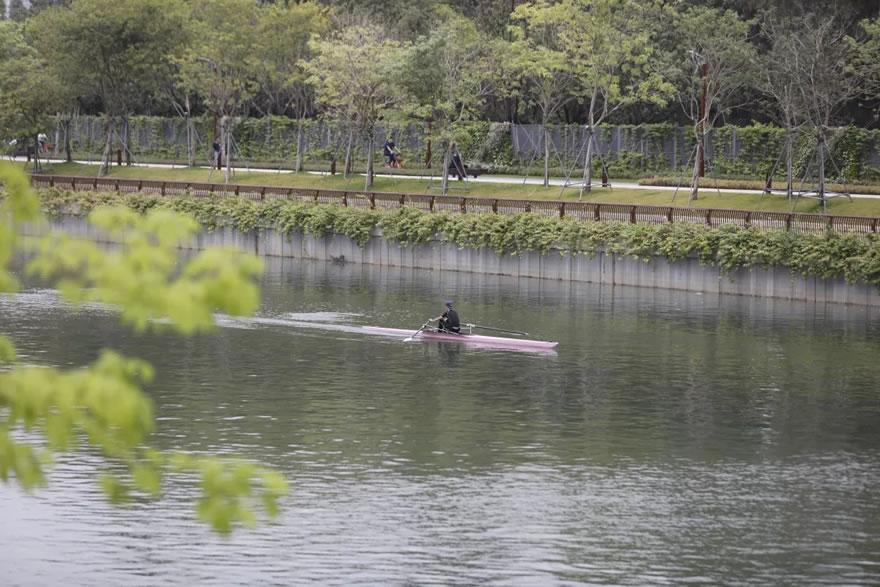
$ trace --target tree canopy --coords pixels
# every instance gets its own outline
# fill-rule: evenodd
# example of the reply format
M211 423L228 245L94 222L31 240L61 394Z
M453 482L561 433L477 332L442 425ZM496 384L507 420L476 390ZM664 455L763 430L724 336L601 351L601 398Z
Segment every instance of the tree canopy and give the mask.
M755 54L768 55L765 28L790 22L798 25L831 13L803 0L748 1L583 0L488 2L426 0L375 3L358 0L287 2L279 1L229 0L208 3L168 0L45 0L13 12L24 25L25 37L66 92L72 92L82 113L122 116L172 113L177 109L168 97L169 75L180 96L186 90L192 98L192 114L223 111L226 116L281 114L294 117L323 115L322 107L314 103L315 88L304 71L303 62L311 62L312 36L319 42L338 37L350 26L378 28L384 40L398 44L398 58L417 46L417 62L431 68L445 40L457 43L475 34L484 48L500 42L511 43L492 64L497 83L472 110L474 118L545 123L552 119L568 123L593 123L604 114L609 122L687 122L687 114L674 102L668 102L666 84L675 83L680 91L686 79L664 75L661 67L678 51L685 36L700 45L718 34L713 18L724 27L731 18L747 26L746 44ZM833 15L845 33L866 50L852 52L848 60L871 50L868 30L859 22L880 16L876 2L851 0L834 4ZM773 113L763 107L755 87L737 90L726 115L731 123L773 119ZM839 113L856 124L874 124L871 113L860 105L862 101L879 102L876 90L841 103ZM414 68L412 61L402 84L416 89L436 71ZM570 78L573 70L579 87L550 88ZM383 70L383 56L374 52L373 70ZM548 92L557 96L548 103Z

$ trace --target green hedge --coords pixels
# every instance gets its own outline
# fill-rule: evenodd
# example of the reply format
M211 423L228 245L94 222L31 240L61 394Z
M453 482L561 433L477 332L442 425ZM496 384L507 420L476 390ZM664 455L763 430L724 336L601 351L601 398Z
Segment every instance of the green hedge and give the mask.
M689 172L688 163L695 144L692 129L665 124L603 125L596 130L601 144L618 144L620 151L606 158L605 162L612 178L635 178L653 175L676 175ZM785 144L785 131L775 126L756 123L745 127L722 126L713 131L708 171L711 175L764 177L773 169L777 177L784 175L784 163L779 159ZM543 173L543 154L514 154L510 124L473 121L459 124L454 135L463 156L468 163L486 166L496 173L539 175ZM296 155L297 120L285 117L242 118L233 126L239 160L255 163L292 165ZM835 130L828 139L831 147L826 164L829 181L880 181L880 167L875 159L880 143L880 131L850 127ZM183 118L133 116L130 120L133 154L143 160L186 160L186 130ZM304 122L304 162L312 167L324 168L335 154L338 160L343 159L347 133L343 127L309 119ZM417 125L389 128L409 168L418 168L426 152L425 131ZM76 122L74 150L98 155L103 147L102 119L81 116ZM815 137L801 132L794 144L794 172L798 178L811 170L815 172ZM211 116L201 116L194 119L199 138L197 157L202 164L208 162L215 121ZM579 175L582 161L574 161L574 153L561 159L553 149L550 164L555 176ZM583 127L576 125L551 125L551 129L569 149L583 133ZM363 140L355 141L354 159L360 168L366 158ZM674 135L676 148L675 164L668 160L666 148L671 149ZM383 138L377 132L375 155L380 161ZM434 144L435 168L441 155L439 145ZM597 176L601 169L598 157L594 163ZM738 145L737 153L732 152L734 134Z
M165 198L155 195L75 192L49 188L40 192L43 208L48 215L75 214L84 215L98 205L125 205L140 211L162 206L193 215L207 230L222 226L232 226L244 231L271 226L285 232L299 230L312 235L343 234L363 246L367 243L374 228L381 228L385 237L409 246L427 242L437 236L460 247L489 248L502 255L532 251L547 254L558 249L564 254L594 254L601 251L634 257L647 261L658 255L673 261L694 255L704 264L718 266L724 273L741 268L782 266L797 274L827 278L843 277L850 282L866 282L880 287L880 235L857 235L832 232L821 234L803 234L729 226L715 228L694 224L638 224L586 221L529 214L514 215L429 213L410 207L383 212L332 205L310 204L278 200L262 203L236 198Z

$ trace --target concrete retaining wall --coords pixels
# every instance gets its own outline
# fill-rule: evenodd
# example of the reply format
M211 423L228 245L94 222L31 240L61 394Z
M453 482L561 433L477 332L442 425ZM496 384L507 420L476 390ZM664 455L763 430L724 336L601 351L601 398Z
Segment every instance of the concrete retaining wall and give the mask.
M671 289L709 293L765 297L821 303L841 303L880 307L880 289L866 284L848 284L842 279L824 279L794 275L784 268L738 270L723 276L717 267L703 266L694 258L671 262L659 256L648 262L632 258L599 253L593 257L561 255L557 250L544 255L537 253L501 256L490 250L462 248L438 241L406 248L386 239L378 231L363 249L346 236L336 235L319 238L297 232L285 235L269 228L243 233L228 226L209 232L203 232L182 248L199 249L211 246L232 247L259 255L360 263L386 266L436 269L518 277ZM53 226L66 232L99 241L114 242L81 218L70 217L52 222Z

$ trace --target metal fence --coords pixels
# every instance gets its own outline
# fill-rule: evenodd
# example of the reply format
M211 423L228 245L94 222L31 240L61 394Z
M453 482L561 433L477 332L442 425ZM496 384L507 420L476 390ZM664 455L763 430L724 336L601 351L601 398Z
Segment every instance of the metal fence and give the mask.
M731 209L712 209L547 200L522 200L514 199L445 196L399 193L378 193L319 189L187 182L117 179L45 175L35 175L30 177L33 186L47 188L55 187L77 191L113 191L121 193L142 193L167 196L216 197L237 197L255 201L285 200L339 205L369 209L388 210L408 206L431 212L516 214L528 213L590 221L607 221L656 224L671 223L692 223L717 227L726 225L749 226L764 230L781 230L802 233L817 233L833 230L844 233L878 233L878 217L839 216L799 213L772 212Z

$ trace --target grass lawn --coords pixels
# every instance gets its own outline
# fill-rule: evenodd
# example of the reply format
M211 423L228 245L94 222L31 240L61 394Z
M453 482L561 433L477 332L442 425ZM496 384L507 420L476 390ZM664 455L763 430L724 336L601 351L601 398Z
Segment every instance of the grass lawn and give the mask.
M309 173L273 172L250 172L240 169L236 171L231 183L240 184L363 191L364 177L357 174L345 180L341 174L323 176ZM450 183L450 195L494 198L578 200L578 189L547 188L537 185L460 182L453 179ZM687 207L687 189L680 189L673 203L673 191L657 189L630 189L594 188L592 193L584 196L583 201L598 202ZM791 204L782 196L766 196L744 193L720 193L710 188L703 188L699 198L692 205L703 208L730 208L788 212L792 211ZM109 177L123 179L144 179L164 181L223 182L223 172L200 168L114 167L110 171ZM376 177L372 191L439 194L439 180ZM835 215L880 216L880 199L855 199L851 202L842 197L831 201L829 211ZM45 164L43 174L49 174L94 177L98 169L93 164ZM801 199L795 211L817 213L822 211L814 199Z

